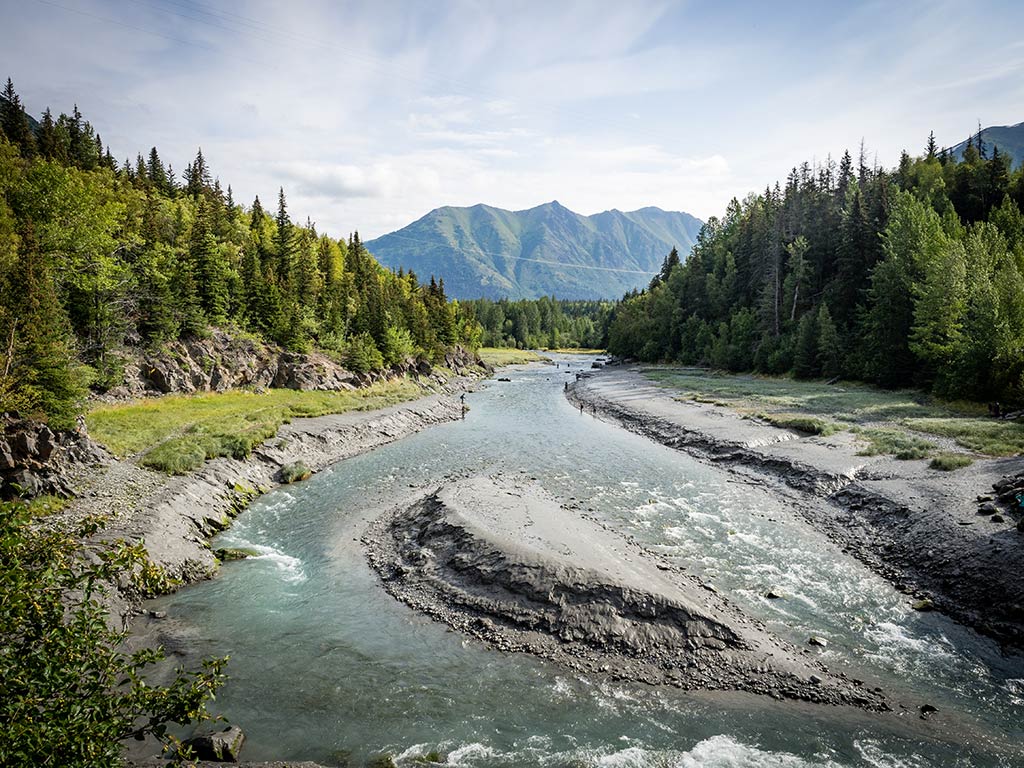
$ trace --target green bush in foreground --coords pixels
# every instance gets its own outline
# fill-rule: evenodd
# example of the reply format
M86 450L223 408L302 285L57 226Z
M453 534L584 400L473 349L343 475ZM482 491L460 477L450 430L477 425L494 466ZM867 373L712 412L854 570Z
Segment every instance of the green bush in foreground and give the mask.
M284 484L290 484L308 479L312 474L308 467L301 461L297 461L283 466L280 472L281 482Z
M935 456L931 461L929 465L932 469L943 471L951 471L971 465L974 462L972 458L963 454L951 453L942 453Z
M200 672L179 670L170 684L163 686L147 683L144 673L163 658L161 649L146 649L129 654L119 649L127 633L110 629L97 596L104 584L130 577L146 593L161 574L147 563L142 545L117 544L86 554L79 540L99 529L94 521L71 533L41 530L26 505L0 502L0 752L0 766L59 766L63 768L99 768L122 765L120 740L153 735L169 746L176 741L167 731L168 724L185 724L210 719L205 706L226 679L222 671L226 659L206 659Z

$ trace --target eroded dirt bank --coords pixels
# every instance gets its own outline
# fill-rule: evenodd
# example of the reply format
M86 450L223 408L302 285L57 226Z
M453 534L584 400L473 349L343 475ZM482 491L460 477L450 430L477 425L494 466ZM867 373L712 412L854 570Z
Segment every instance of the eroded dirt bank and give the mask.
M363 538L370 561L390 593L412 607L503 650L529 652L579 670L607 672L617 679L673 685L690 690L742 691L782 698L883 710L890 708L882 694L842 675L832 673L806 652L787 645L693 576L678 571L600 524L564 507L532 482L478 477L453 482L376 520Z
M884 456L861 456L853 435L843 432L828 437L810 436L741 417L727 409L696 402L675 400L673 391L656 385L632 368L610 367L586 376L569 386L565 396L588 410L658 442L778 487L778 491L791 497L796 508L812 524L918 602L919 608L935 608L1016 650L1024 649L1024 535L1016 530L1013 520L998 521L978 514L978 498L991 494L994 482L1024 470L1024 458L977 460L971 467L951 473L929 469L925 461L900 461Z
M248 459L215 458L188 475L171 477L126 461L112 462L89 481L64 514L75 517L96 514L109 519L103 537L144 543L151 561L162 568L170 578L185 584L212 577L219 564L209 542L215 534L230 525L231 519L257 496L280 484L282 468L299 460L313 473L337 462L413 434L430 426L458 419L463 412L457 395L441 393L374 411L358 411L295 420L281 428L276 437L261 444ZM120 591L108 595L111 614L127 621L141 603L139 595Z

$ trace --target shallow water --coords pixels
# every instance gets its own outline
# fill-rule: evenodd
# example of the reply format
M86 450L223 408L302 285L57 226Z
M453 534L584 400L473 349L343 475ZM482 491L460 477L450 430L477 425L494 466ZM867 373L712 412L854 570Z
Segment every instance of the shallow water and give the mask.
M329 765L361 765L371 754L390 752L402 766L435 749L459 766L842 766L1021 765L1024 659L1003 657L992 643L939 615L913 612L907 599L803 523L784 500L756 486L582 413L562 397L563 383L591 359L560 357L561 367L537 366L513 372L509 383L491 382L466 397L471 410L465 421L441 426L337 465L306 482L275 491L258 500L216 544L256 548L261 556L224 565L221 576L158 601L183 644L197 654L230 654L230 682L217 698L216 708L247 731L246 759L313 759ZM355 540L362 534L362 511L410 493L409 486L438 482L448 473L521 471L555 493L698 574L786 639L803 646L811 634L828 639L822 658L833 668L881 686L908 709L885 717L738 695L691 695L674 689L627 684L576 674L527 655L498 653L417 614L384 593ZM923 702L939 707L940 714L925 728L915 710ZM761 597L769 587L785 595L780 601Z

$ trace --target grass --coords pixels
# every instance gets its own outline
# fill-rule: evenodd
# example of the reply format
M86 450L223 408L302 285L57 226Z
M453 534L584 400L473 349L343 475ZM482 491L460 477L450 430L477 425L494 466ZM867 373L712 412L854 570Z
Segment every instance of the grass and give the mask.
M495 348L485 347L478 350L478 354L485 363L497 367L535 362L546 359L532 350L523 350L512 348Z
M971 465L974 462L972 458L963 454L946 452L936 455L929 464L930 468L941 471L951 471Z
M602 349L590 348L567 347L565 348L558 348L548 349L544 350L554 353L568 354L585 355L601 355L606 354L606 350Z
M408 379L397 379L353 391L331 392L303 392L292 390L270 390L263 394L240 391L194 395L173 395L137 403L98 406L85 417L90 435L120 457L142 454L140 464L173 474L180 474L198 467L207 459L223 456L243 458L258 444L276 434L281 425L293 419L357 410L374 410L417 397L424 391Z
M975 453L993 456L1008 456L1024 453L1024 424L990 420L983 404L961 401L943 401L916 390L886 391L863 384L846 382L830 386L821 382L749 375L727 375L694 368L651 367L645 370L647 377L664 386L677 390L677 398L731 408L744 415L762 418L778 426L819 434L844 429L855 431L868 442L864 455L892 454L901 459L926 458L934 454L939 446L918 434L923 433L951 439L963 448Z
M895 428L867 428L855 430L858 436L868 442L868 446L859 452L859 455L870 456L884 454L890 454L901 460L911 460L927 458L937 447L933 442L907 433Z
M766 421L777 427L791 429L815 435L826 436L836 433L844 429L844 425L813 416L787 413L758 413L757 417Z
M954 439L961 446L975 452L998 456L1012 456L1024 452L1024 423L977 419L961 418L937 419L922 418L906 420L907 426L920 431Z
M827 385L822 382L747 375L724 375L693 368L655 368L644 371L654 381L678 390L682 396L710 398L738 408L754 408L810 414L852 423L866 423L913 418L938 418L981 415L987 413L984 405L969 403L943 403L915 390L885 391L862 384L845 382L835 385Z

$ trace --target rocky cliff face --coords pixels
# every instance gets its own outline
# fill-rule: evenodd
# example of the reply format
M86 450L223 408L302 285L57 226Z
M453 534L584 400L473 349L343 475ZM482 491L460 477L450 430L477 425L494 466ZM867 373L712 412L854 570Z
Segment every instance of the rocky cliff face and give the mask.
M1 414L0 419L0 498L11 498L22 495L32 497L44 494L51 494L66 497L72 495L72 477L85 468L110 461L110 455L82 431L54 432L44 424L20 418L18 414Z
M103 400L118 400L173 393L220 392L238 388L336 391L357 388L373 382L405 374L424 376L431 375L432 367L428 362L410 359L390 370L359 374L348 370L324 354L292 352L248 338L236 337L215 329L208 338L173 342L156 352L145 352L130 360L126 366L123 384L104 393ZM460 348L454 348L445 355L445 366L458 373L472 366L481 364L476 355Z
M288 352L249 338L235 337L216 329L208 338L173 342L156 352L145 352L130 360L126 366L123 384L106 392L103 399L126 399L170 393L220 392L236 388L287 388L301 390L331 390L352 389L360 385L360 377L323 355Z

